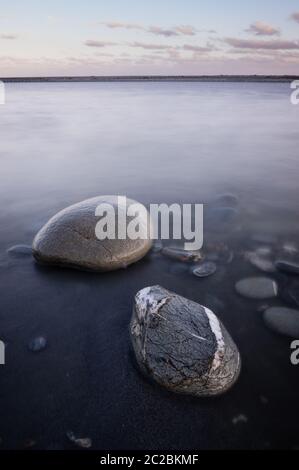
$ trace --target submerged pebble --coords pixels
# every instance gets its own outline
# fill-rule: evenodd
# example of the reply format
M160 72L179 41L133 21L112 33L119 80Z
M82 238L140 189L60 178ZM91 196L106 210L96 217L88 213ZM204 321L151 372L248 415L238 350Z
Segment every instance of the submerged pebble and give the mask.
M171 247L167 247L162 249L162 254L167 257L176 260L183 262L197 262L202 259L202 254L198 251L189 251L179 248Z
M69 431L65 434L67 434L68 439L78 447L82 448L87 449L92 447L92 440L89 438L77 438L72 431Z
M37 352L41 351L46 348L47 342L47 341L45 337L39 336L41 337L37 337L31 340L28 345L29 350L33 352Z
M271 329L278 333L294 338L299 338L299 310L290 309L285 307L272 307L265 311L264 316L264 320L267 326Z
M272 273L276 271L276 268L273 261L272 261L268 255L264 254L260 254L256 252L249 252L245 254L245 258L254 266L256 267L263 272Z
M242 423L245 424L248 422L248 419L246 415L242 414L241 414L237 416L232 419L232 423L235 425Z
M235 286L237 292L241 295L248 298L253 299L265 299L269 298L276 297L278 293L278 287L276 281L270 278L262 277L254 277L250 278L243 279L237 282Z
M158 286L144 288L136 294L130 328L131 338L137 361L142 371L161 385L174 392L189 394L197 397L218 395L228 390L236 381L239 375L241 363L238 349L229 334L214 313L209 309Z
M298 253L298 249L296 245L295 244L290 242L287 242L283 244L282 249L283 252L290 255L293 255Z
M216 264L212 262L203 262L202 264L198 265L194 268L192 270L193 274L197 277L204 278L204 277L208 277L212 275L216 272L217 268Z
M299 263L294 262L285 260L277 260L275 263L276 268L281 271L292 274L299 274Z
M15 245L11 247L7 250L7 252L10 256L18 258L27 257L33 256L32 255L32 250L31 246L21 244L19 245Z

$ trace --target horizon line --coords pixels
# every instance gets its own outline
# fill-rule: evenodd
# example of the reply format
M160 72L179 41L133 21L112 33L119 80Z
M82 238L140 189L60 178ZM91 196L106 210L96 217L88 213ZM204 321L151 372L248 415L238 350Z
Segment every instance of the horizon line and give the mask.
M4 82L37 81L98 81L185 81L203 81L203 80L207 81L212 80L219 81L223 80L230 81L228 80L234 81L239 80L246 81L286 81L299 79L299 75L293 75L287 74L283 75L271 74L240 74L194 75L153 75L147 74L145 75L74 75L32 76L6 77L0 77L0 81Z

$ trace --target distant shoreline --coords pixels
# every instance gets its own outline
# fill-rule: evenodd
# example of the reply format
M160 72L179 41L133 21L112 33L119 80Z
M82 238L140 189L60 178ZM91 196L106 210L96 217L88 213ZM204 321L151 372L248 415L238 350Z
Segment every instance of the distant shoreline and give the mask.
M5 83L19 83L30 82L34 83L39 82L246 82L253 83L257 82L264 83L286 83L295 80L299 80L299 76L287 75L282 76L280 75L219 75L211 76L207 75L191 76L157 76L146 75L142 76L67 76L45 77L6 77L0 78Z

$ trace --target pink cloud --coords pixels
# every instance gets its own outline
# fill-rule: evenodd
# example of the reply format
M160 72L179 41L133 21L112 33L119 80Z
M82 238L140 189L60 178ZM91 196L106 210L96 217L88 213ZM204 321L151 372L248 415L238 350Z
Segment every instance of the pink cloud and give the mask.
M299 49L299 41L277 40L257 40L245 39L229 38L225 38L225 42L233 47L243 49L241 48L248 49L253 49L260 50L258 49L275 50L288 50Z
M269 36L280 35L280 30L277 28L268 24L259 21L255 21L257 22L251 24L247 30L244 30L257 36Z
M163 44L159 44L145 43L136 41L130 44L131 47L135 47L140 48L151 50L166 50L170 48L172 48L172 46Z
M91 47L100 48L108 46L112 46L117 44L114 42L104 41L90 40L86 40L84 44L87 46Z
M298 23L299 23L299 10L298 12L294 12L291 16L290 18Z

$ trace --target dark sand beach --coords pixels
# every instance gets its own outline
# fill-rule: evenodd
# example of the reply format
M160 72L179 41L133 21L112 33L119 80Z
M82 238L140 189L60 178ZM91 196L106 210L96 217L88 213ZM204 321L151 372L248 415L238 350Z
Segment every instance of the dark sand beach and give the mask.
M278 271L267 275L278 282L279 297L265 301L246 299L235 292L235 283L245 277L265 275L246 258L245 253L266 246L278 257L286 243L299 246L298 191L299 107L290 104L290 83L184 83L6 83L6 105L0 108L1 161L0 188L0 339L6 343L6 364L0 369L0 436L2 449L73 449L67 433L92 439L92 449L166 449L170 450L299 448L298 402L299 368L290 363L290 338L275 333L265 325L260 308L263 304L288 306L288 288L294 284L298 293L298 277ZM188 266L152 252L139 262L123 270L98 274L37 265L31 256L6 252L16 244L30 245L36 233L50 217L68 205L101 194L127 195L143 203L204 203L207 223L204 229L204 246L225 244L234 256L218 260L216 274L205 279L195 277ZM129 327L134 296L140 288L159 284L212 309L226 326L239 348L242 359L242 370L238 381L232 389L221 397L200 399L173 394L152 383L139 372L130 344ZM216 197L228 193L236 195L238 202L235 217L228 224L211 215ZM47 340L47 348L35 354L27 348L30 339L43 335Z

